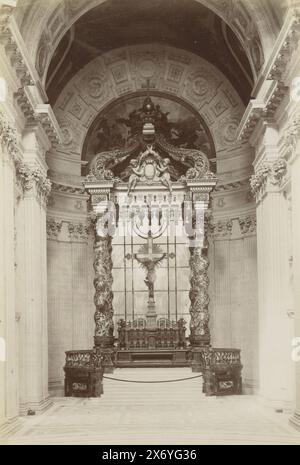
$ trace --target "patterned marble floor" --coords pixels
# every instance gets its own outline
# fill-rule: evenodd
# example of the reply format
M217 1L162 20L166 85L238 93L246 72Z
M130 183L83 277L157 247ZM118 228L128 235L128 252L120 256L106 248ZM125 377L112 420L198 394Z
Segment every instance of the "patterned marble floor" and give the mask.
M177 444L300 444L300 435L288 424L289 414L279 413L262 407L254 396L205 397L201 391L201 377L196 379L173 383L155 384L138 384L126 383L105 379L104 385L105 393L100 399L55 398L52 407L42 415L20 418L14 433L0 439L1 444ZM189 369L127 369L117 370L110 376L135 380L162 380L188 377L192 375Z

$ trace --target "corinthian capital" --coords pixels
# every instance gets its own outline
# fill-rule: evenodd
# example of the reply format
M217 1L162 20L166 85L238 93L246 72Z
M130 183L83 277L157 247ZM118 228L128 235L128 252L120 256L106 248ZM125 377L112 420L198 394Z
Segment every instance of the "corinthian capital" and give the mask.
M251 176L250 181L251 188L252 192L257 198L263 194L269 184L280 187L283 178L287 171L287 162L282 158L280 158L275 161L270 163L266 162L262 165L259 168L255 174Z
M17 176L20 182L23 189L24 193L36 190L37 195L42 199L47 200L51 190L51 183L46 174L38 167L33 167L28 164L20 161L17 165Z
M11 157L14 162L17 162L20 158L20 152L17 141L17 135L15 130L5 114L0 110L0 144L3 150Z

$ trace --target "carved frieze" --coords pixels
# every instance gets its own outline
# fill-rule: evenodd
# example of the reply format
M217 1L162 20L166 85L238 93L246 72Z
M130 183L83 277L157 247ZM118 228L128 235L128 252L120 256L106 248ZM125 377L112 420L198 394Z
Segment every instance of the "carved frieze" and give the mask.
M239 218L239 223L242 236L243 235L244 235L257 232L256 231L256 216L248 216L244 218Z
M210 233L215 237L220 238L230 238L232 231L233 223L232 219L220 220L215 223L214 223L212 219L210 220L209 229Z
M69 222L68 224L68 228L69 236L71 241L87 241L91 230L90 224L76 223Z
M80 187L71 186L69 185L61 184L54 182L52 182L52 190L57 192L71 194L76 194L76 195L85 193L85 189Z
M216 187L215 190L215 192L224 192L238 189L242 189L249 185L249 181L250 180L246 179L244 180L223 184L219 182Z
M205 215L206 225L206 229L209 235L210 235L215 239L224 240L230 239L232 235L234 218L230 218L219 220L214 220L212 214ZM251 214L243 217L235 218L238 222L240 229L241 238L246 235L252 235L256 233L256 216ZM235 240L236 238L236 230L235 232Z
M62 221L58 221L52 218L48 218L46 223L47 231L47 238L50 239L54 240L57 239L61 231L63 222Z

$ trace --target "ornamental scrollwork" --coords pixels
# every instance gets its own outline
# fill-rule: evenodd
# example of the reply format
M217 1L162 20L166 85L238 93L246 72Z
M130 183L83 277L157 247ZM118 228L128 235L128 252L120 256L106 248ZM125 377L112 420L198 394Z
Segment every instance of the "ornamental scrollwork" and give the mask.
M117 149L105 152L98 153L93 159L91 163L89 173L86 177L86 181L108 181L119 182L120 178L114 174L113 169L122 162L128 158L131 154L135 152L139 144L135 142L134 144L126 149L122 150Z
M208 158L202 151L195 149L188 149L176 147L168 143L161 135L157 135L156 138L157 146L167 153L170 158L184 165L186 170L185 175L181 176L180 181L192 180L217 180L215 174L210 171L210 163Z

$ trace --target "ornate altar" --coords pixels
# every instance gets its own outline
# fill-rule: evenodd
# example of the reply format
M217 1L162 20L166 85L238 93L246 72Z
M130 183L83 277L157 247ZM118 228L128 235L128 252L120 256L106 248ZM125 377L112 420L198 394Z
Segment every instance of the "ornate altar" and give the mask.
M118 343L116 353L116 366L141 366L145 367L150 366L189 366L187 346L185 335L186 328L184 319L181 319L176 322L165 318L161 318L157 319L156 327L152 325L152 319L147 325L147 319L139 318L127 323L122 318L118 323Z
M210 169L210 163L206 154L197 148L175 147L159 128L162 121L168 128L168 117L147 96L142 108L127 122L130 133L127 146L95 154L88 167L89 172L83 184L90 197L90 217L95 236L94 247L95 326L94 349L90 351L67 352L66 372L66 395L100 395L102 391L101 382L103 370L113 373L114 367L163 366L191 366L193 371L203 373L205 394L209 395L236 394L241 392L241 372L240 351L235 349L211 349L209 324L208 231L208 210L211 193L217 184L217 177ZM155 285L157 268L172 256L167 247L163 248L158 241L171 224L179 223L189 252L190 278L189 300L190 326L189 345L186 344L184 319L177 319L182 312L176 313L176 321L158 317L163 311L155 300ZM132 310L133 321L128 321L128 314L118 322L118 341L115 340L112 246L112 240L117 229L124 235L139 236L139 248L124 255L124 260L129 256L138 263L145 273L144 283L148 291L148 301L142 310L144 318L135 318Z
M103 373L102 356L98 354L95 350L84 350L80 351L66 351L66 363L64 367L65 377L65 396L68 397L72 396L77 397L100 397L103 393L103 387L102 383L103 377Z

